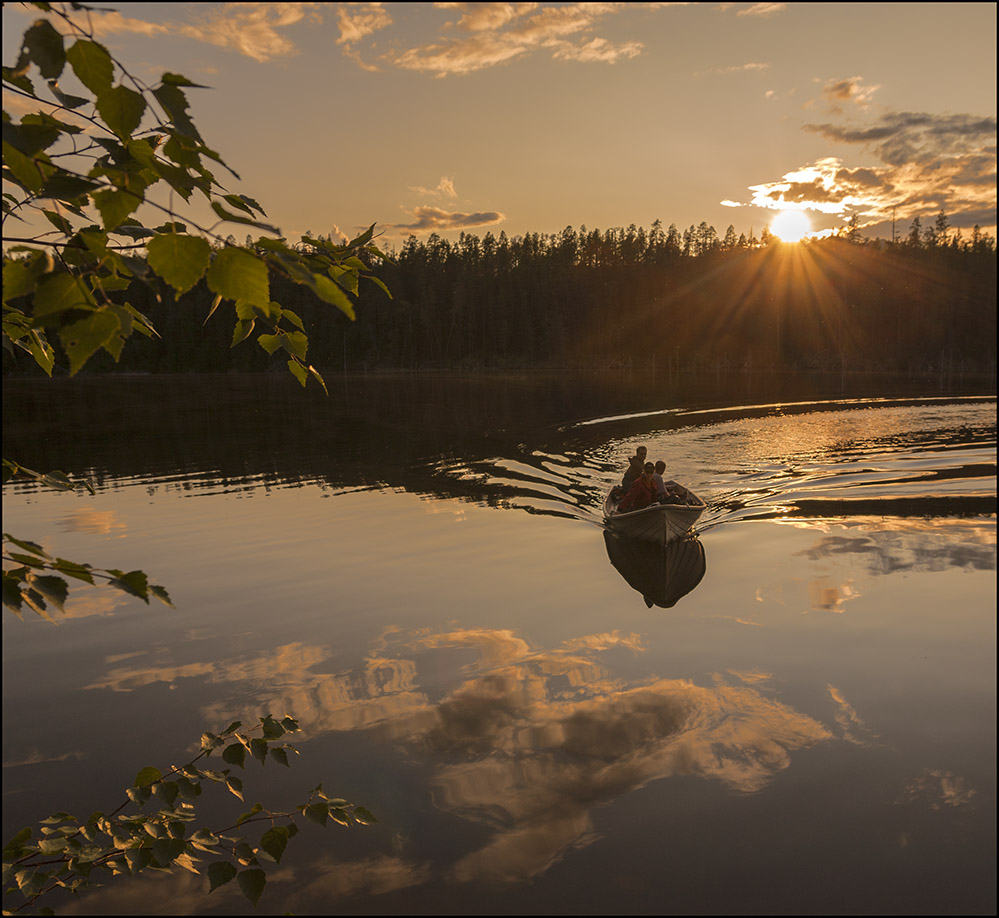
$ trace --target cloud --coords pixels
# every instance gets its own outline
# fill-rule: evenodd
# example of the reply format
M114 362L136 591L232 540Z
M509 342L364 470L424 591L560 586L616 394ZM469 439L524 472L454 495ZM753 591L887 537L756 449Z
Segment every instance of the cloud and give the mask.
M387 10L379 3L360 4L340 6L337 12L337 18L341 36L337 39L337 45L348 45L390 25L393 20Z
M316 22L322 19L322 4L313 2L301 3L259 3L246 2L215 5L211 9L196 7L194 24L171 21L156 23L133 17L126 17L115 11L88 10L84 21L82 13L77 13L80 23L98 37L109 35L129 33L151 36L178 35L237 52L260 62L297 53L297 48L290 38L278 31L306 20Z
M994 117L983 118L966 114L940 115L912 112L892 112L884 115L874 124L863 127L851 127L832 124L805 124L804 130L820 134L830 140L870 147L881 160L892 165L900 165L912 162L925 162L941 157L950 157L991 148L993 154L996 141L997 122Z
M522 16L537 9L538 4L534 2L508 3L501 2L489 2L485 3L435 3L438 8L454 8L462 10L463 14L455 28L471 32L497 29Z
M575 46L568 42L561 43L554 45L553 58L557 60L572 60L584 62L594 62L613 63L622 58L631 58L640 55L644 46L638 42L627 42L615 45L602 38L595 38L588 42Z
M433 206L421 206L408 211L414 219L412 223L404 224L378 224L382 229L389 232L424 232L459 229L492 225L502 222L506 219L506 215L499 212L485 212L467 213L455 211L447 211Z
M453 199L457 197L457 193L453 181L450 177L444 176L435 188L429 189L422 186L410 186L410 190L425 196L439 196Z
M736 11L736 16L756 16L767 17L784 11L787 7L787 3L761 2L754 4L748 8Z
M825 83L822 90L822 95L833 112L842 112L841 103L851 103L863 109L867 108L874 93L881 88L880 85L866 86L861 76L855 76L850 78L829 80Z
M540 50L547 51L554 60L612 64L641 55L644 45L636 40L614 42L592 33L602 19L621 11L625 5L613 3L585 3L545 6L534 3L489 3L485 4L437 3L436 8L461 11L462 16L444 24L444 31L452 33L433 42L409 48L388 58L393 65L405 69L434 73L438 77L468 73L502 64ZM664 4L645 4L646 8L655 8Z
M719 74L723 75L735 73L764 71L771 67L770 62L746 62L748 63L718 68L714 68L703 71L699 71L694 74L697 77L712 74Z
M911 112L888 112L862 125L833 123L807 124L802 128L837 143L857 146L872 153L880 162L874 165L848 166L838 157L826 157L784 174L781 178L751 186L751 205L777 210L792 206L846 219L856 214L862 228L884 228L888 225L946 211L954 229L978 225L989 230L996 225L996 119L965 114L935 114ZM829 94L852 99L858 94L856 79L840 82Z

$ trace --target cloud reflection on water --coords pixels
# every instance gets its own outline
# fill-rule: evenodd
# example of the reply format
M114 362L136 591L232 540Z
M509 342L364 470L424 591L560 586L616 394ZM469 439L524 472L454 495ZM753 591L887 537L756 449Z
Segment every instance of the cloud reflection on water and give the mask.
M210 723L239 719L251 722L258 711L294 712L309 739L329 732L371 730L374 739L398 744L432 766L431 791L437 807L493 830L485 844L445 869L452 881L520 881L541 874L571 849L586 846L598 837L592 811L652 781L673 776L697 776L721 782L739 793L756 793L789 764L793 752L833 738L829 727L772 697L767 673L737 674L738 685L717 674L711 687L683 679L653 677L638 681L616 678L603 654L644 651L640 635L611 632L579 636L551 650L537 650L511 630L483 629L407 633L388 628L359 669L336 673L315 672L329 657L324 648L293 643L253 658L144 668L134 658L89 687L122 691L191 676L229 684L236 705L217 702L203 710Z

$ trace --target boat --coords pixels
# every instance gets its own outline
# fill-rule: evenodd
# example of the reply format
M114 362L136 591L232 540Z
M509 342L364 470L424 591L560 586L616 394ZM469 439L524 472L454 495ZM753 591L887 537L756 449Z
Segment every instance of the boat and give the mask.
M687 536L698 519L706 508L705 502L691 491L671 480L668 484L676 498L668 503L655 503L644 509L626 512L618 511L617 506L623 495L620 487L613 488L604 501L604 523L611 529L636 539L664 545Z
M631 538L621 533L604 530L604 539L610 562L632 588L641 594L647 607L671 608L694 589L703 579L706 570L705 549L696 535L677 540L663 546Z

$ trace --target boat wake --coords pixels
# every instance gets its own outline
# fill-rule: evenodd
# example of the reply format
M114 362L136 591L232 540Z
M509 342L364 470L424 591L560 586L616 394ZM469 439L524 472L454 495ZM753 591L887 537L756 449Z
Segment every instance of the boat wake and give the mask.
M637 445L646 444L650 459L664 459L668 476L688 486L709 504L696 527L698 533L741 520L796 518L989 516L996 513L996 400L964 398L944 401L916 399L899 402L840 401L742 407L717 411L669 411L594 419L546 432L552 438L537 446L520 444L512 456L490 456L479 460L438 460L433 475L469 499L496 506L577 519L602 525L602 503L609 488L617 483Z

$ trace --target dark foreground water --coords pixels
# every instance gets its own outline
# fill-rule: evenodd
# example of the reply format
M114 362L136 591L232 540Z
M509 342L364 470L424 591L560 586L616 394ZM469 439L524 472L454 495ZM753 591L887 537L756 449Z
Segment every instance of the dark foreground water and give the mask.
M171 591L176 611L81 585L58 626L5 614L3 643L4 835L57 811L111 810L140 766L179 763L203 731L266 713L296 715L306 732L291 770L247 766L246 799L293 805L318 783L370 808L381 825L348 831L305 824L272 876L258 913L991 914L995 913L996 406L993 383L947 381L522 375L506 377L385 377L334 381L329 399L280 378L154 378L4 383L4 454L33 467L90 476L97 496L5 486L4 530L96 567L142 568ZM607 535L600 524L602 498L639 442L710 504L696 541L661 552ZM248 907L233 883L208 897L206 880L185 872L119 881L57 909L63 914L244 913ZM199 803L208 824L225 825L242 806L206 792Z

